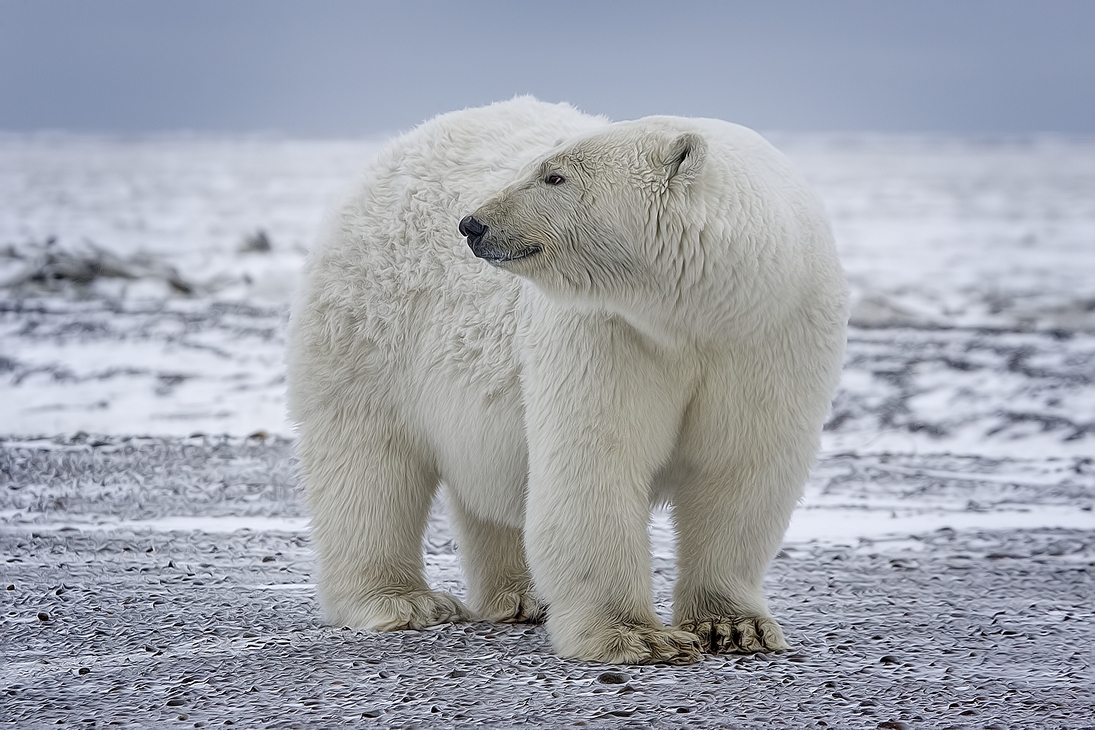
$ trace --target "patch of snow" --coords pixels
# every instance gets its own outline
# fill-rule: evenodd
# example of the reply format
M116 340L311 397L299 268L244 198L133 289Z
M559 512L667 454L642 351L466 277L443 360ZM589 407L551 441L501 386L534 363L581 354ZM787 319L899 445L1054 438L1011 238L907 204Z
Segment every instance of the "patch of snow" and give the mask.
M961 531L1066 529L1095 530L1095 512L1072 506L1029 505L1008 509L996 508L990 511L964 511L960 512L932 509L888 509L882 504L869 509L828 508L805 505L796 510L784 539L785 543L816 542L853 545L865 540L904 535L920 535L943 529Z
M90 532L121 532L132 533L155 532L179 532L217 534L228 534L245 531L307 534L310 520L303 518L284 518L240 515L224 516L172 516L151 520L112 520L108 516L94 515L95 519L86 521L40 522L22 521L18 511L9 510L7 514L0 515L0 530L8 532L60 532L67 531Z

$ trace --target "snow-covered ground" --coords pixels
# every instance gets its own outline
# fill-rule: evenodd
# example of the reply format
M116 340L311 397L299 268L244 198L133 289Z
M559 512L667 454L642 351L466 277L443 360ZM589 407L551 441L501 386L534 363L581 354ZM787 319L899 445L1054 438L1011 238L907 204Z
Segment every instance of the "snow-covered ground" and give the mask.
M183 137L128 139L39 135L0 135L0 286L0 349L6 381L0 412L4 432L29 435L73 432L188 435L193 432L291 434L284 412L282 352L285 314L305 252L338 202L348 194L379 143ZM847 420L847 404L882 405L904 388L901 419L929 424L925 430L856 420L834 432L830 448L939 449L941 434L961 441L961 452L1034 447L1041 453L1093 453L1095 398L1090 383L1095 326L1095 141L1056 139L978 141L926 138L776 136L776 141L806 173L827 203L854 297L853 323L864 328L905 326L898 338L854 330L836 417ZM53 252L122 269L137 279L102 275L75 287L44 263ZM995 340L938 331L948 327L1025 333ZM905 351L906 370L895 374L881 349L883 340ZM270 250L245 250L261 230ZM190 295L172 289L170 268ZM1047 369L1051 383L1027 375Z
M776 135L771 136L807 176L826 202L857 303L853 319L863 324L898 323L979 327L1095 330L1095 140L1052 137L984 140L920 137ZM23 253L51 238L70 248L92 243L124 256L145 252L176 266L190 280L216 291L219 298L279 304L288 301L302 252L310 246L328 212L353 189L362 166L378 150L378 141L305 141L258 137L244 138L172 137L128 138L0 134L0 246ZM92 288L105 295L158 296L155 285L100 281ZM236 254L246 237L261 229L271 237L273 252L262 257ZM4 261L4 274L21 268L18 260Z
M591 724L807 726L806 716L848 728L946 725L1082 727L1095 715L1092 611L1095 527L1095 140L774 135L773 139L803 169L827 203L855 300L845 368L817 467L772 572L773 608L800 649L790 656L708 662L703 669L635 670L621 680L551 657L542 631L477 625L400 638L349 634L318 626L307 530L285 412L283 352L287 309L304 254L379 143L187 136L143 138L0 134L0 555L4 555L2 642L13 658L0 672L0 719L25 724L86 717L152 724L184 716L198 723L234 717L240 722L456 725L475 719L506 724L562 717ZM460 594L464 585L440 504L425 547L431 580ZM669 607L674 543L665 513L651 527L659 611ZM704 698L723 680L735 696L774 701L763 713ZM330 668L325 690L304 669ZM273 715L284 692L293 697L288 716ZM479 691L478 710L461 704ZM279 670L291 681L268 681Z

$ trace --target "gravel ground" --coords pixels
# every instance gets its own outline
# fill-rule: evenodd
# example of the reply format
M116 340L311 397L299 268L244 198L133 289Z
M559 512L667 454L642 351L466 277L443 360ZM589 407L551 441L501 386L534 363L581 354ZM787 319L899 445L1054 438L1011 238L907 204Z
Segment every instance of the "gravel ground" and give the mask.
M766 656L719 656L689 667L619 667L569 661L553 656L543 627L474 623L406 633L374 634L321 626L312 577L313 563L289 442L281 439L77 437L68 439L0 441L0 552L4 557L1 623L5 660L0 676L0 721L12 726L332 726L425 727L515 725L615 727L1038 727L1095 727L1094 531L1089 529L957 530L947 528L877 539L790 542L773 563L767 583L772 605L795 649ZM923 509L974 511L1066 506L1090 515L1095 489L1090 459L1040 462L953 457L842 454L823 458L809 487L806 509L882 508L903 497ZM439 502L426 541L428 572L435 585L460 593L464 590L452 539ZM673 569L664 519L653 526L657 604L667 613Z

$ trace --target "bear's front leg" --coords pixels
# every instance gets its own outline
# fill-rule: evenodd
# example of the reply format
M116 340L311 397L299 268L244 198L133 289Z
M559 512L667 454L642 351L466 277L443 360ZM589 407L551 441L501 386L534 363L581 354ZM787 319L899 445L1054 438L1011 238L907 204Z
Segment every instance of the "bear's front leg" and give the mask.
M653 608L648 533L649 499L644 490L627 483L629 475L609 475L594 469L565 473L541 473L531 480L526 531L530 560L538 590L549 602L547 625L555 648L561 655L578 659L621 664L690 663L702 658L698 636L685 630L663 626Z
M757 454L728 465L717 473L700 474L680 487L674 499L673 516L678 538L678 576L674 599L674 625L698 635L705 651L712 653L757 653L789 649L782 630L770 614L762 591L763 576L771 558L778 549L805 478L806 462L794 464L793 450L787 450L767 464Z
M397 429L353 414L337 413L327 420L316 414L302 424L298 451L307 480L307 500L312 512L312 534L319 556L319 595L326 621L331 625L380 630L420 629L442 623L467 620L470 614L460 601L447 593L430 590L424 579L422 541L432 497L437 487L437 476Z
M652 477L673 450L688 385L671 356L654 351L628 324L613 318L599 319L588 315L563 317L542 330L553 334L526 364L525 381L530 474L526 516L526 547L536 587L549 603L547 624L555 649L564 656L600 662L634 664L665 663L686 664L702 658L696 635L663 625L654 611L648 530Z

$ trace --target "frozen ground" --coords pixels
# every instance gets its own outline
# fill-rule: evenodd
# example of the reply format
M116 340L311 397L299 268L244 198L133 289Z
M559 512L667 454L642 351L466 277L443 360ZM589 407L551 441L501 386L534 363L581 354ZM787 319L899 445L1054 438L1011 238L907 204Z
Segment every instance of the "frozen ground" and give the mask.
M0 442L0 471L9 481L2 518L4 665L0 672L0 716L13 724L83 723L314 726L585 725L607 727L1085 727L1094 718L1095 564L1095 465L1084 459L1034 461L951 456L841 455L823 459L810 484L809 497L767 579L773 607L796 648L782 655L712 658L695 667L613 667L560 660L552 654L542 627L467 624L414 633L370 634L320 626L305 519L287 441L231 438L81 438ZM459 594L464 590L449 529L438 510L425 542L431 582ZM672 575L672 539L663 514L652 525L657 606L668 617Z
M777 141L806 171L827 202L856 299L846 367L817 467L768 581L773 608L796 648L790 653L760 657L718 657L692 667L609 667L558 660L540 628L471 624L412 634L373 635L323 627L318 621L307 531L284 413L283 331L296 269L332 202L350 187L375 143L192 138L128 139L0 135L0 630L0 721L19 726L66 724L374 726L518 725L804 727L1095 727L1095 187L1095 141L781 137ZM440 503L426 545L431 580L459 594L464 586ZM674 553L664 513L652 521L658 607L668 616Z
M0 366L14 386L0 404L0 419L9 434L56 434L80 430L103 433L292 433L284 417L281 351L285 313L304 252L377 146L375 142L308 142L270 138L173 137L137 139L0 134ZM810 178L827 203L854 293L853 323L865 328L904 327L894 345L915 349L921 336L931 339L931 356L901 377L934 417L961 421L962 437L981 438L968 428L973 414L1018 399L1028 406L1021 372L988 383L988 373L1014 354L1026 362L1038 348L1018 337L1000 339L1011 354L973 350L961 359L965 371L948 366L965 336L937 332L941 328L984 331L983 345L994 332L1037 332L1062 337L1047 356L1084 367L1095 324L1095 140L1040 139L1000 140L798 136L775 139ZM1085 424L1095 415L1092 390L1068 378L1061 396L1045 415ZM843 383L851 394L888 385L882 375L868 373L874 384L855 374ZM248 250L261 230L270 250Z

